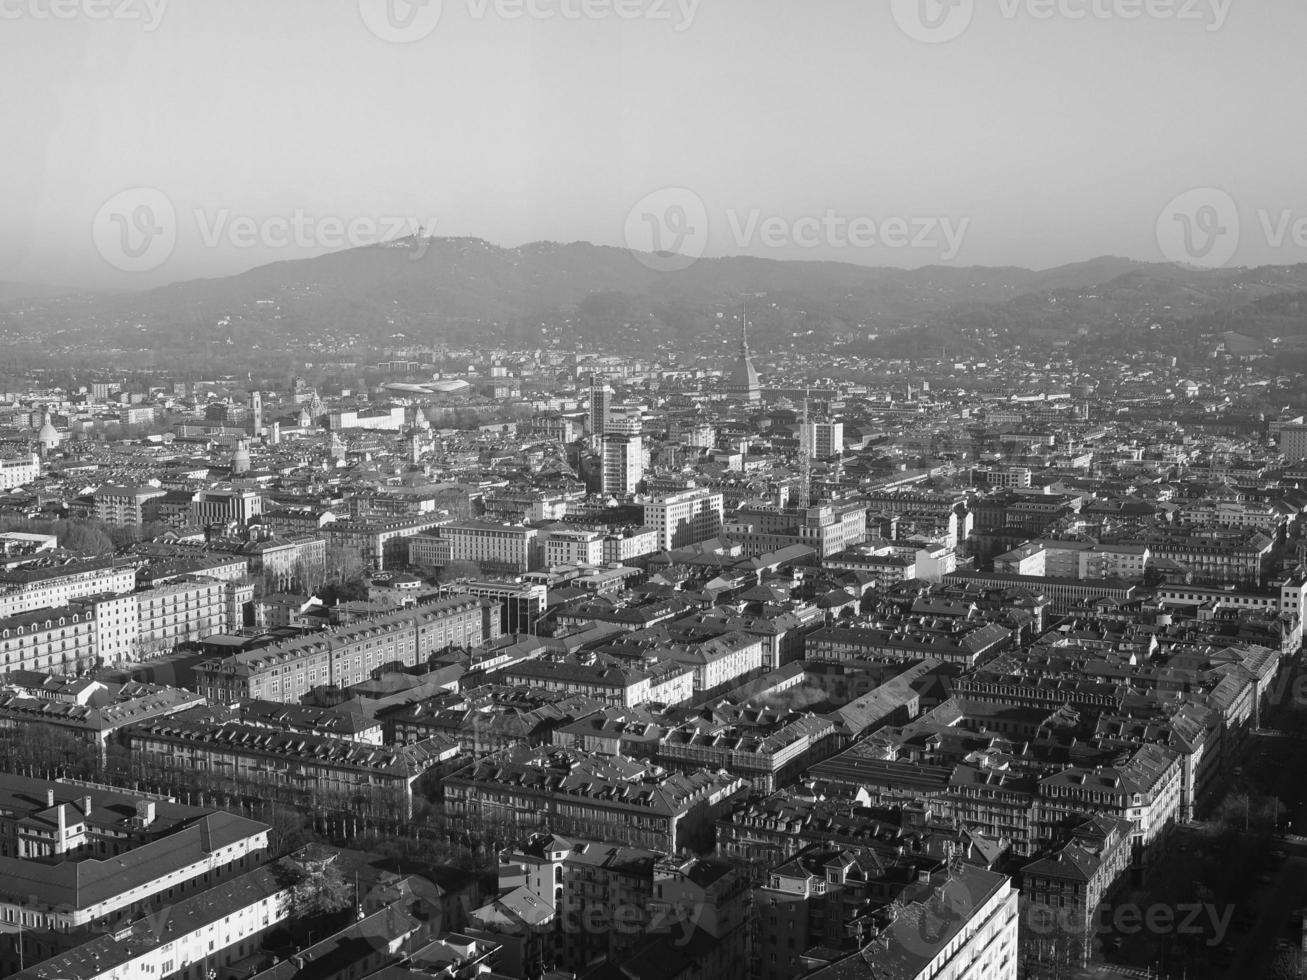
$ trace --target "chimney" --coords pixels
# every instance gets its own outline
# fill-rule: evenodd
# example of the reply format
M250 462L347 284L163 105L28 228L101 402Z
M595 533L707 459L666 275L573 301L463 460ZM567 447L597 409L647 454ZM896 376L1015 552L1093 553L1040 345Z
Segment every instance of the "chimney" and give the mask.
M53 788L48 788L46 792L46 803L47 807L53 807L55 803L55 794Z
M57 808L57 838L54 849L54 853L59 854L64 853L66 846L66 829L67 825L66 804L60 804Z
M92 798L89 794L83 797L83 813L84 819L89 820L92 812Z

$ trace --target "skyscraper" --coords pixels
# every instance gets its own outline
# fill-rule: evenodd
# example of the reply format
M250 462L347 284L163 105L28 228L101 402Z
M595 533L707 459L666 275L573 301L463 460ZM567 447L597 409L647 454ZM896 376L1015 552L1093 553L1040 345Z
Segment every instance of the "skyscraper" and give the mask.
M603 437L603 455L602 492L607 495L626 496L635 492L636 486L644 476L642 436L638 435L608 435Z
M727 390L732 401L745 405L758 405L761 401L760 378L753 364L748 343L748 324L746 311L741 322L740 346L736 362L731 373Z
M602 449L605 432L613 393L611 389L598 378L592 375L590 394L590 430L592 445L597 449Z
M843 422L808 422L801 425L800 434L801 449L810 457L820 459L841 455L844 445Z

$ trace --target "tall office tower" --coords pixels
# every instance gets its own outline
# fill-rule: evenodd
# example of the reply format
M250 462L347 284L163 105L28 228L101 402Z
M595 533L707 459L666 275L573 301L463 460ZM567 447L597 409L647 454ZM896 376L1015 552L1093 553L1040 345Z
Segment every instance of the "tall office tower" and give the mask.
M844 444L843 422L809 422L802 426L800 434L801 448L810 458L824 459L841 454Z
M626 496L635 492L636 485L642 480L644 474L642 437L638 435L610 435L603 438L602 492L607 495Z
M597 450L602 447L613 396L613 390L597 378L592 376L590 392L590 431L592 444Z

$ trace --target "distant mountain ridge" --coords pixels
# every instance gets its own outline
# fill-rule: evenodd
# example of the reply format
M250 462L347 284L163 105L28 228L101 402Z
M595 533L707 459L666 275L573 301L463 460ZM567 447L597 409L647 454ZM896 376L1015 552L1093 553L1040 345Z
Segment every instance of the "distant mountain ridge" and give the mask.
M822 261L782 261L751 257L705 258L678 272L657 272L624 248L542 242L506 249L475 238L414 238L270 264L225 278L181 282L141 293L29 299L20 311L0 309L0 342L22 345L57 336L71 348L90 341L111 348L180 354L188 350L293 351L368 346L500 344L528 349L557 342L566 349L715 351L734 341L733 319L747 300L753 339L763 349L820 343L873 344L897 356L944 345L960 351L1027 343L1035 346L1147 328L1150 322L1225 315L1270 296L1307 291L1307 265L1206 271L1107 256L1046 270L937 266L908 270Z

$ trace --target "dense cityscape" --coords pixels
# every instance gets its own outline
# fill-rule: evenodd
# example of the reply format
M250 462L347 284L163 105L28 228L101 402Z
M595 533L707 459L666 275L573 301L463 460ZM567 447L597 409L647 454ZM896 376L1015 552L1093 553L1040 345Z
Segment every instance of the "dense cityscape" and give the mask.
M584 980L1142 976L1293 975L1306 899L1302 744L1307 727L1300 659L1306 586L1307 433L1301 372L1286 373L1274 346L1229 333L1205 335L1190 356L1118 352L1090 364L1055 351L1039 362L861 360L830 365L753 350L745 305L722 322L733 353L695 365L603 352L390 348L371 362L305 364L302 375L193 377L153 370L35 370L3 396L0 474L0 767L0 971L27 980L169 977Z
M0 0L0 766L0 980L1307 980L1307 160L1307 127L1291 122L1307 85L1305 0Z

